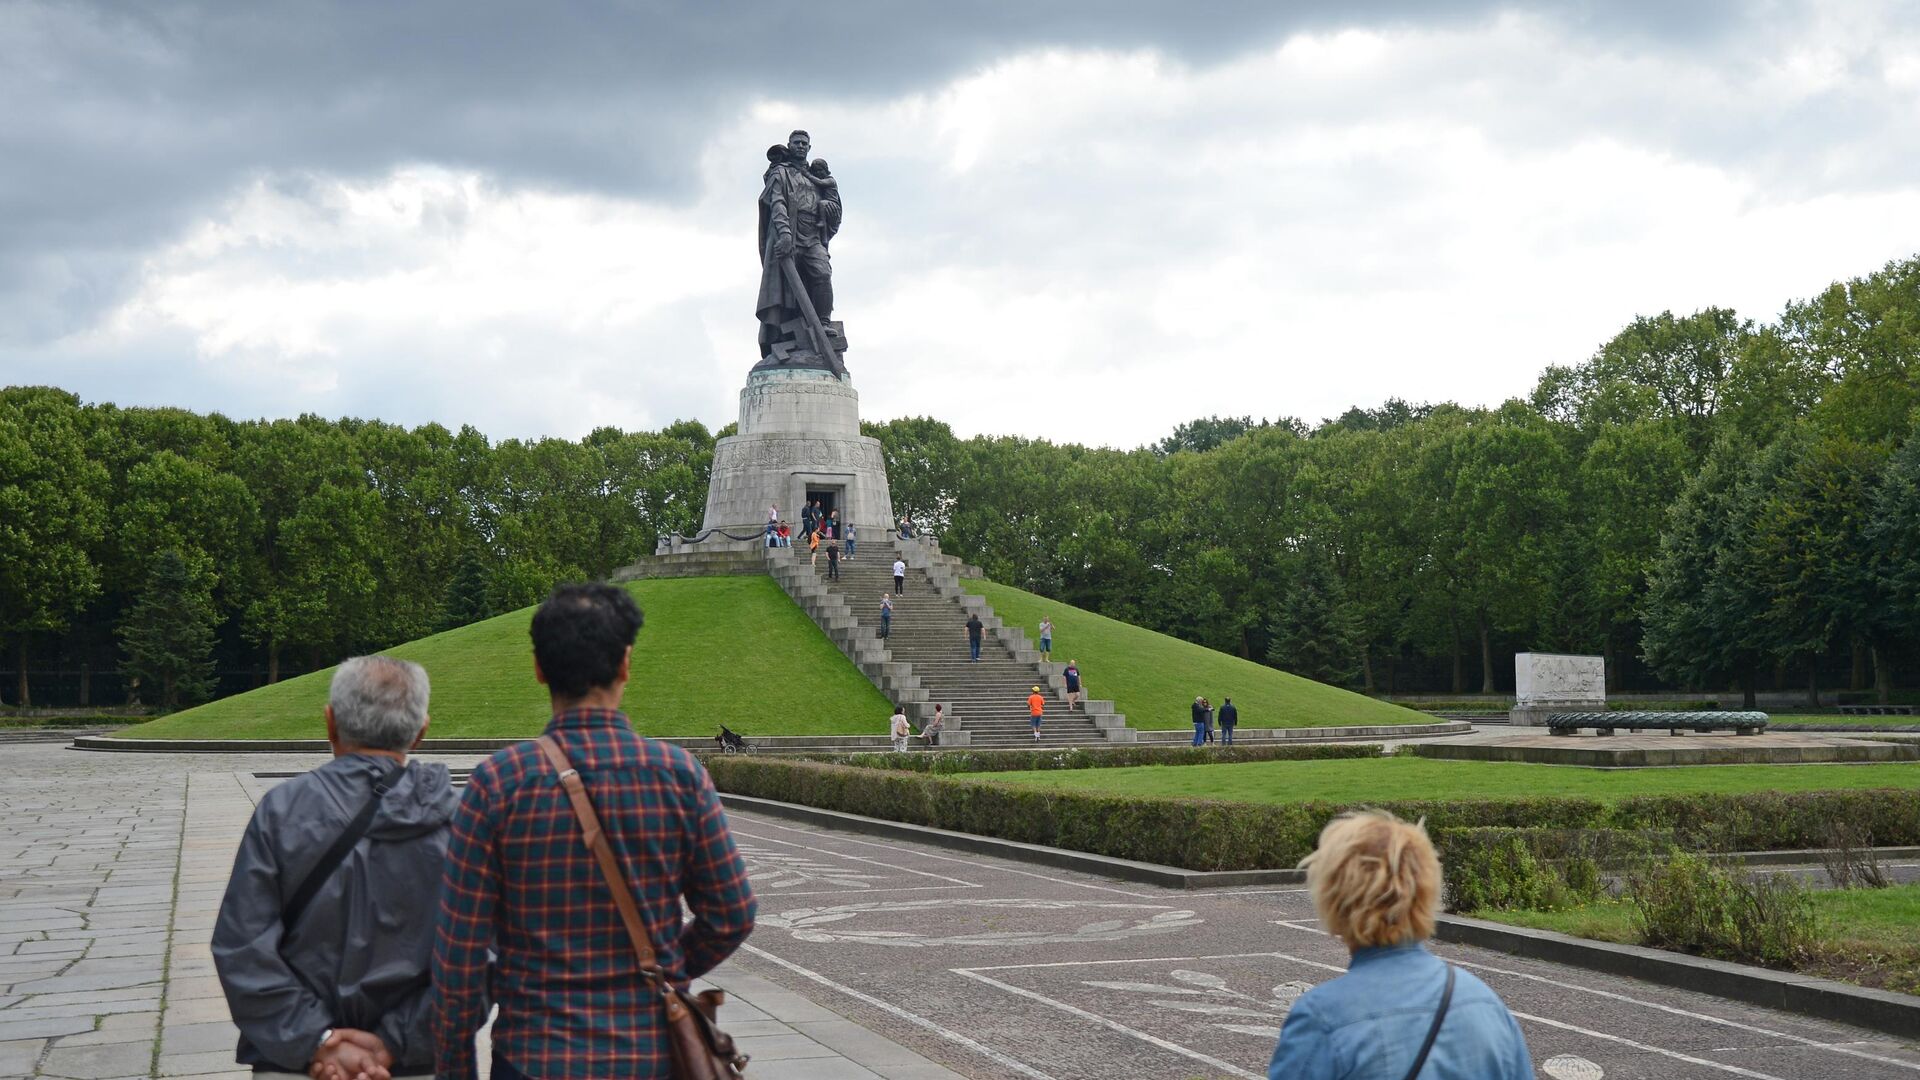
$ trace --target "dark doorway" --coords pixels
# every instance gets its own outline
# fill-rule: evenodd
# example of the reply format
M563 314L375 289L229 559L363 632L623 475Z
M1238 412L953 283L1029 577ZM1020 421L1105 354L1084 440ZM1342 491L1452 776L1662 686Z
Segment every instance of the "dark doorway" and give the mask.
M811 504L817 501L819 505L820 520L824 522L831 519L831 515L837 507L837 497L841 488L810 488L806 491L806 501Z

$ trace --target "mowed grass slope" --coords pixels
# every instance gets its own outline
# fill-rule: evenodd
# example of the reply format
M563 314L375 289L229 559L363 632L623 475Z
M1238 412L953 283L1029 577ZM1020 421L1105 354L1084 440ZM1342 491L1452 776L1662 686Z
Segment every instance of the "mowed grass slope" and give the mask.
M646 614L636 645L625 707L637 730L653 736L713 736L721 724L751 736L817 734L885 734L891 705L769 577L720 577L640 581L627 585ZM548 716L546 689L534 681L529 629L532 607L388 649L385 654L422 663L432 680L430 737L518 737L539 734ZM135 738L318 738L324 736L322 715L332 668L189 709L115 734Z
M1259 762L1197 766L1146 766L1125 768L964 774L967 778L1028 786L1150 797L1177 797L1278 804L1318 801L1336 804L1363 804L1413 799L1525 798L1549 795L1610 801L1637 795L1906 788L1920 788L1920 763L1845 765L1747 765L1625 770L1606 770L1532 764L1436 760L1399 756L1376 759Z
M1438 718L1307 679L991 581L962 580L965 590L984 597L1007 625L1022 627L1037 646L1040 618L1050 616L1055 625L1053 659L1077 661L1089 696L1114 700L1130 726L1141 729L1190 729L1192 700L1204 694L1217 708L1227 696L1233 698L1242 727L1265 728L1439 723Z

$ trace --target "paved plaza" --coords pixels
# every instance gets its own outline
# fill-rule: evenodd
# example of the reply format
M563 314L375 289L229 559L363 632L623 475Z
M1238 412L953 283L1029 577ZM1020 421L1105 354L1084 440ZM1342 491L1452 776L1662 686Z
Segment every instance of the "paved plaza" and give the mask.
M1181 892L791 824L743 812L732 819L761 900L761 923L747 947L713 977L734 996L721 1018L756 1058L749 1075L769 1080L999 1078L1086 1080L1259 1077L1291 1000L1344 968L1344 951L1318 930L1306 894L1296 887ZM0 814L0 1077L236 1076L231 1028L206 943L234 847L255 800L273 781L254 774L312 767L319 755L122 755L0 744ZM1438 951L1492 984L1519 1017L1543 1078L1920 1078L1920 1047L1871 1032L1473 948L1439 946ZM447 756L449 766L470 765L473 755Z

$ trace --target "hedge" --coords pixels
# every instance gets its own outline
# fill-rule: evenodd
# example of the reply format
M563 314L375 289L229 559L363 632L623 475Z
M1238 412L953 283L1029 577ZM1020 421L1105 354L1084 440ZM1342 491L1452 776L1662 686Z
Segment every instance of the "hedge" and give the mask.
M747 755L707 756L706 764L721 791L891 820L1198 870L1290 868L1313 849L1320 829L1338 812L1356 807L1317 802L1275 805L1048 790L917 772ZM1822 847L1832 820L1860 822L1881 845L1920 845L1920 790L1886 790L1633 797L1609 805L1598 800L1544 796L1524 799L1410 800L1375 804L1410 820L1425 819L1430 830L1479 827L1649 830L1671 835L1683 846L1722 850L1769 850Z
M940 774L1060 770L1161 765L1180 766L1288 760L1319 760L1379 757L1383 748L1377 744L1311 744L1303 745L1208 747L1143 745L1053 750L898 752L789 755L786 760L802 760L867 768Z
M1443 863L1447 910L1464 911L1507 909L1555 910L1600 899L1605 895L1604 877L1623 873L1652 856L1668 856L1677 848L1672 834L1650 829L1573 829L1468 827L1435 829L1432 835Z

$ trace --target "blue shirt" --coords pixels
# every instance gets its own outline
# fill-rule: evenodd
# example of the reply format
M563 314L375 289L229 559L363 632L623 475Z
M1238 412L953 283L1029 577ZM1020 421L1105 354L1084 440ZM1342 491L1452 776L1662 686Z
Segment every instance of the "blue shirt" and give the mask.
M1430 1027L1444 985L1446 965L1417 942L1398 946L1362 948L1353 954L1348 973L1317 986L1298 999L1289 1012L1269 1068L1269 1080L1404 1080ZM1420 1076L1426 1080L1532 1080L1534 1074L1524 1037L1509 1011L1479 978L1458 969L1449 1009Z

